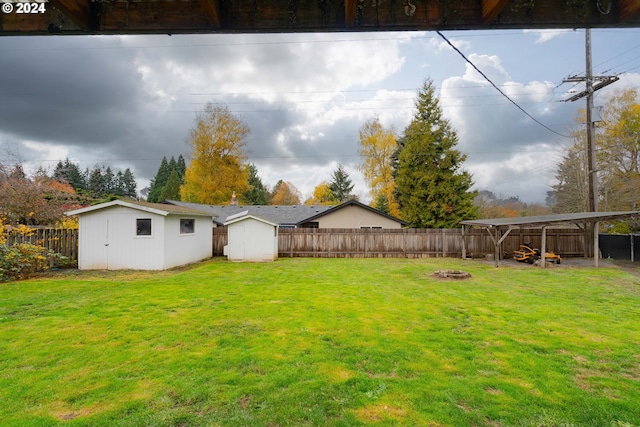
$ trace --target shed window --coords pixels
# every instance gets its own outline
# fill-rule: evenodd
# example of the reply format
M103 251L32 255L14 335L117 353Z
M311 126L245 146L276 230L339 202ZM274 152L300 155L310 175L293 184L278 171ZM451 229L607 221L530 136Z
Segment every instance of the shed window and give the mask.
M192 234L194 233L195 225L195 220L193 219L187 219L181 218L180 221L180 234Z
M146 218L140 219L136 219L136 235L139 236L150 236L152 231L151 226L151 218Z

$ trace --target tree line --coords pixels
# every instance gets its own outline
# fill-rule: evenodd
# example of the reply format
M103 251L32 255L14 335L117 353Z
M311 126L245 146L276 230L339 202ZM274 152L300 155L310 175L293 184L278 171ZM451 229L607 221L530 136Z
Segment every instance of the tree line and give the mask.
M473 184L471 176L462 166L466 156L456 149L457 135L449 122L444 118L431 81L426 81L417 96L414 116L401 138L397 138L393 129L384 129L377 117L365 123L360 132L360 153L363 159L361 169L370 189L375 208L403 219L415 227L447 228L457 226L461 220L475 218L479 213L473 201L477 193L471 190ZM229 112L227 108L209 103L197 116L195 125L188 133L187 144L191 150L191 161L182 174L178 170L175 174L175 183L180 179L179 192L176 185L167 190L172 161L163 160L153 181L149 195L150 202L170 198L184 201L216 205L229 204L234 195L242 205L267 204L284 205L300 203L300 193L291 182L279 181L270 192L259 177L256 165L246 163L245 140L250 128L243 120ZM312 197L306 200L306 204L335 205L356 197L352 192L354 186L345 168L339 165L331 174L331 179L316 186Z
M586 121L586 112L582 109L575 118L576 127L571 133L571 140L557 169L556 182L548 193L547 203L557 213L583 212L588 210L588 181L591 173L597 173L599 191L597 195L598 211L637 211L640 198L640 104L638 88L631 88L615 92L604 105L602 111L602 120L595 125L596 171L590 171L587 159L587 137L584 125ZM636 218L616 223L614 231L625 233L640 230L640 225Z
M72 209L122 197L136 198L137 194L135 177L132 171L128 168L123 171L115 171L109 166L97 165L90 169L81 170L78 165L67 158L63 161L59 161L51 173L41 167L30 177L25 173L21 161L10 165L0 165L0 216L6 223L30 225L51 225L60 222L64 217L64 212Z
M455 227L464 219L521 216L586 211L588 206L586 136L583 126L576 126L557 170L556 181L548 193L546 205L522 203L517 197L498 196L491 192L475 190L471 174L463 168L467 156L457 149L458 139L456 131L444 116L431 80L426 80L417 93L413 118L400 135L393 127L385 128L377 116L366 121L359 130L360 170L368 186L373 207L409 222L414 227L444 228ZM280 180L271 188L263 182L255 165L247 162L245 139L249 132L249 126L223 106L207 104L203 111L197 114L194 127L190 130L186 141L190 152L188 165L183 156L163 158L148 190L147 201L154 202L170 199L209 204L228 204L233 200L245 205L295 205L300 204L335 205L354 198L352 180L343 165L338 165L328 180L318 184L310 197L303 202L301 193L292 182ZM67 159L58 162L51 174L41 168L31 177L26 176L19 161L12 165L0 165L0 217L9 222L33 225L54 223L69 209L121 197L137 197L135 176L129 168L121 171L100 164L82 171L77 164ZM640 106L637 89L629 89L613 94L603 109L603 121L596 127L597 171L600 183L598 198L600 210L635 210L640 196ZM618 231L627 232L640 229L639 224L631 220L616 226ZM576 118L576 124L584 123L584 110Z

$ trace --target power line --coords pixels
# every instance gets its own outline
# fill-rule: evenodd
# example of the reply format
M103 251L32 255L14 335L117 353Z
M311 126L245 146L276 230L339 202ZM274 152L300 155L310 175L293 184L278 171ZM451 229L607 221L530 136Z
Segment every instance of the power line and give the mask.
M549 131L555 134L565 138L571 138L568 136L560 133L552 129L537 119L529 113L517 103L506 94L484 73L472 62L456 47L439 31L436 31L437 34L444 39L445 42L452 48L470 65L484 78L504 97L515 106L520 110L527 116L535 122Z

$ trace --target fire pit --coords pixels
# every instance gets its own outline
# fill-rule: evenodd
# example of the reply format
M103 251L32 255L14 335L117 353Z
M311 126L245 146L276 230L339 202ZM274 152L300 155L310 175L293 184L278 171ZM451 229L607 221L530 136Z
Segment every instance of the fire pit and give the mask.
M457 279L455 280L467 279L471 277L471 274L467 272L459 270L439 270L434 273L433 276L438 278L449 279Z

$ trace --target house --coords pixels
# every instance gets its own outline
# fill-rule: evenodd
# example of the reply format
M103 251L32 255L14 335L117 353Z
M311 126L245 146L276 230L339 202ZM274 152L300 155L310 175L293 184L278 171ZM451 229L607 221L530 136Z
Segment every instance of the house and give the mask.
M79 240L78 267L82 270L96 269L115 270L123 269L162 270L212 257L212 214L194 209L180 206L125 200L115 200L110 202L66 212L68 216L79 215Z
M249 215L253 215L278 225L279 228L400 228L408 225L408 223L357 201L351 200L336 206L310 206L306 205L278 206L255 205L251 206L223 205L208 205L168 200L163 203L204 211L218 218L227 218L247 210ZM214 220L214 226L224 226L224 221Z
M336 206L330 206L329 209L320 212L297 223L296 226L300 228L353 228L398 229L409 225L408 223L355 200L350 200Z
M275 261L278 257L278 225L262 218L250 214L246 210L242 212L228 217L224 225L228 227L228 244L225 248L225 253L230 261Z

